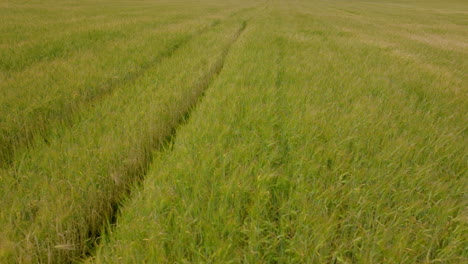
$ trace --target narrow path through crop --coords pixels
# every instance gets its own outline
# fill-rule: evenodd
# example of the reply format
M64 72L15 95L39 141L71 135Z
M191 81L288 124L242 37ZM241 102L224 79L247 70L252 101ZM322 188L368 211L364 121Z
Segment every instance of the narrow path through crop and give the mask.
M139 66L133 70L115 78L109 78L101 83L94 88L87 89L80 100L66 105L65 109L53 109L48 112L43 113L47 118L40 116L36 119L38 123L32 126L34 129L22 129L20 134L17 130L0 131L0 167L5 168L11 166L14 161L15 152L24 147L28 148L31 147L34 137L40 135L47 143L47 132L51 125L55 123L60 123L69 126L73 124L73 113L92 106L110 94L120 86L130 84L164 59L170 57L179 49L195 37L218 25L220 21L214 20L211 24L181 38L176 40L167 48L163 50L152 59Z
M219 58L211 67L193 86L191 99L187 107L182 112L169 134L162 138L154 138L150 137L146 143L146 148L145 157L141 160L145 161L137 166L129 166L124 169L124 174L126 174L126 178L135 180L136 184L144 178L153 159L152 156L154 151L163 151L175 141L177 132L180 126L184 125L190 118L190 116L195 107L200 103L206 91L222 70L224 66L225 60L232 46L239 38L245 30L247 26L247 21L243 21L238 29L224 48ZM108 223L111 228L116 223L121 202L126 198L131 195L131 187L129 187L124 194L119 195L119 199L115 200L112 204L112 212L109 218ZM95 234L90 234L89 240L93 241L85 257L91 257L94 253L94 249L99 243L102 233L100 232ZM102 223L104 233L106 228L104 225L107 223Z

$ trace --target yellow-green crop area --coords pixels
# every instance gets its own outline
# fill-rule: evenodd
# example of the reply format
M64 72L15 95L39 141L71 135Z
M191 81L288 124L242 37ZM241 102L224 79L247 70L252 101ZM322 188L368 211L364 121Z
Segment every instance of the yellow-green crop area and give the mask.
M468 2L461 0L199 0L69 0L0 0L0 263L398 263L468 263Z

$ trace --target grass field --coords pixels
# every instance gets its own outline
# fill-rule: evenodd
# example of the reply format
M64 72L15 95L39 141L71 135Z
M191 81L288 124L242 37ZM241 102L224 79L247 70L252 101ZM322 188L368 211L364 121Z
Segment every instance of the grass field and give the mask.
M0 263L456 263L468 262L468 124L468 3L461 0L438 1L362 0L270 0L266 1L176 0L28 1L0 0Z

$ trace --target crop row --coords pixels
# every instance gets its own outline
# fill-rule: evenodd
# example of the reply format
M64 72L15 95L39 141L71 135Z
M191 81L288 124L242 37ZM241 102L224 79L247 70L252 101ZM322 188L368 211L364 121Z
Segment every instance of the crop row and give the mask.
M82 256L92 248L104 222L110 221L116 206L125 195L130 184L140 179L151 159L151 152L165 142L177 125L196 102L210 80L222 68L222 59L226 54L227 48L245 26L238 18L228 18L199 33L192 40L169 50L170 55L161 56L158 64L148 68L130 83L126 82L91 108L84 109L75 115L71 126L53 126L46 141L36 141L33 148L23 153L20 160L2 172L0 193L2 213L0 218L2 246L1 258L7 261L19 260L25 262L61 262ZM171 34L177 39L177 30ZM148 46L156 44L149 41Z
M439 86L445 84L438 77L402 63L399 58L334 29L326 20L318 23L311 17L298 15L303 9L278 8L257 16L228 57L223 71L192 115L188 123L179 129L174 144L154 161L141 186L122 209L115 225L111 226L96 254L88 263L292 263L412 263L438 261L458 263L463 260L466 226L462 222L466 203L462 198L466 183L466 140L463 107L467 104L449 97ZM305 32L319 32L311 38L296 38Z

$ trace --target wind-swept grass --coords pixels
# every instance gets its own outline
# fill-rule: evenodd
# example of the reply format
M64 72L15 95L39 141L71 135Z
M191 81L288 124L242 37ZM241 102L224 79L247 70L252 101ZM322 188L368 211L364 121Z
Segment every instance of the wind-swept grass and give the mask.
M138 194L127 203L91 263L224 263L229 262L270 263L463 263L466 259L466 201L463 196L467 187L466 94L456 96L446 78L421 68L340 30L329 20L301 15L304 10L295 6L272 5L270 10L251 22L249 28L230 54L223 71L187 124L178 130L175 143L154 162Z
M36 138L48 138L48 133L51 126L69 124L72 120L75 113L97 102L103 97L111 93L120 86L137 78L160 61L164 57L170 56L173 52L195 36L214 24L218 23L220 18L235 11L223 11L217 16L206 14L201 17L195 18L195 11L190 19L182 19L175 15L155 19L151 22L143 23L143 29L136 27L121 36L122 40L111 40L97 44L95 48L89 50L83 49L77 54L66 58L42 62L35 65L26 70L12 74L0 84L0 166L8 166L29 147ZM74 42L66 37L56 45L63 46L67 41ZM90 38L78 35L73 37L86 42ZM16 56L14 61L24 61ZM36 52L42 56L43 52ZM80 46L79 42L74 45Z
M80 113L71 128L64 126L55 126L47 142L36 142L36 148L25 153L20 161L3 173L1 180L2 189L0 193L2 211L0 221L2 228L1 259L7 262L17 260L21 262L52 262L61 263L81 256L89 251L104 222L109 221L119 201L127 192L127 185L141 178L147 164L151 159L151 150L163 143L203 91L205 84L216 72L227 46L243 27L241 22L234 18L227 19L194 37L190 42L176 50L170 58L166 57L156 66L149 69L133 82L125 85L93 107Z
M467 263L467 248L468 104L466 3L458 0L438 1L363 0L353 1L228 1L208 0L193 2L187 0L127 1L123 0L63 2L54 1L0 2L0 17L7 17L0 25L1 56L10 56L0 74L0 163L0 249L0 263L65 263L79 261L91 263ZM90 32L104 33L96 39L88 38ZM58 32L60 21L69 32ZM32 15L22 22L20 13Z

